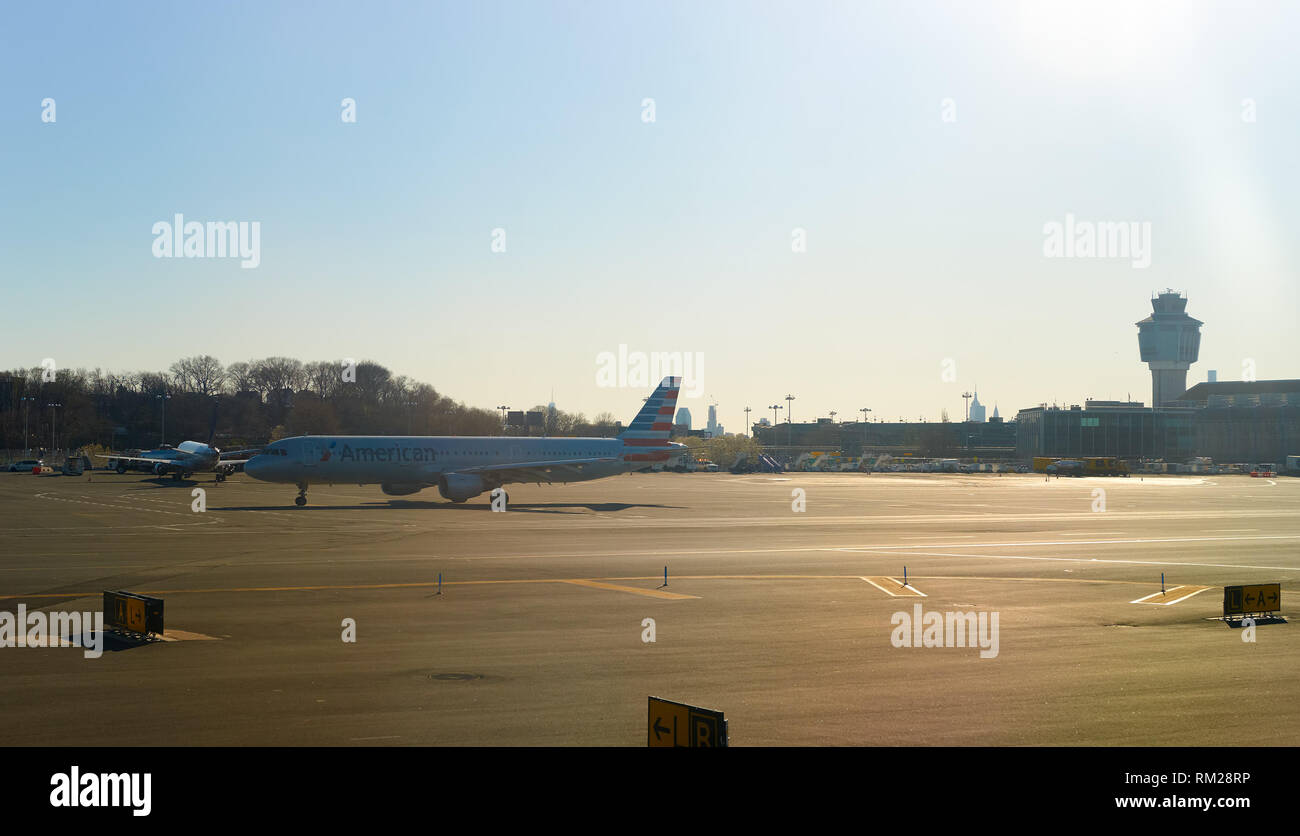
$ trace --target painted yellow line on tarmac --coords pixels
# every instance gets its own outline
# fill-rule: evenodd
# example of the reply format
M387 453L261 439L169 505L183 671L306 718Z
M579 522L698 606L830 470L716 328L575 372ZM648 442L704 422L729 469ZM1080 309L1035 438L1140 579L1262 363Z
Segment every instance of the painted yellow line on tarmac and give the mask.
M909 584L905 586L902 582L894 578L886 577L873 577L859 576L859 578L883 592L892 597L929 597Z
M1181 585L1130 601L1133 604L1148 604L1169 606L1190 598L1213 587Z
M311 586L257 587L186 589L142 590L132 590L143 594L156 595L202 593L282 592L384 589L407 588L426 588L439 586L437 581L423 582L368 584L317 585ZM68 598L98 596L102 594L101 590L91 592L77 592L18 595L0 595L0 599ZM557 579L521 579L519 580L491 580L444 582L445 585L518 584L563 582Z
M159 638L165 642L190 641L196 640L205 641L216 641L220 640L218 637L194 632L170 629L164 632Z
M142 589L133 591L151 595L219 593L342 591L415 588L435 588L440 585L437 581L420 582L294 586L173 589ZM901 591L901 597L927 597L913 586L903 587L899 579L882 576L865 576L830 574L703 574L699 575L674 575L679 580L801 580L824 581L853 579L865 581L892 595L888 587ZM614 581L658 581L662 575L642 576L611 577L602 579L582 578L561 579L549 578L445 581L443 586L505 585L563 583L611 589L658 597L699 598L695 596L608 583ZM1156 582L1084 578L1009 577L995 576L936 576L917 575L908 577L920 580L1045 582L1062 583L1149 585ZM2 594L0 600L69 599L102 596L102 590L49 593ZM1181 590L1181 595L1187 597L1215 587L1188 587L1174 588Z
M698 599L698 596L670 592L658 589L649 589L611 584L590 580L573 579L564 581L564 583L592 588L631 593L652 597L671 600L692 599Z

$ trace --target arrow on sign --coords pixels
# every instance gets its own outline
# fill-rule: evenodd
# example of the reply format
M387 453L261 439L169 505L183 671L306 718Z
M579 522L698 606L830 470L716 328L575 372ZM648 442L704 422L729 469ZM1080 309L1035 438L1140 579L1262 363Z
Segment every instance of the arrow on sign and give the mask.
M659 718L656 718L653 727L657 740L661 739L661 734L670 732L670 729L660 726Z

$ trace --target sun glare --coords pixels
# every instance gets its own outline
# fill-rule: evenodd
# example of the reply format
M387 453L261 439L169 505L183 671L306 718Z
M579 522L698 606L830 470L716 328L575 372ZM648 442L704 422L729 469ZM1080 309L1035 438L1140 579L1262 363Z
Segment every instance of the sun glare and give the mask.
M1067 2L1063 0L1028 0L1019 4L1016 12L1020 44L1026 56L1043 70L1078 79L1130 78L1151 80L1173 74L1183 65L1201 29L1203 10L1198 4L1173 0L1093 0L1089 2Z

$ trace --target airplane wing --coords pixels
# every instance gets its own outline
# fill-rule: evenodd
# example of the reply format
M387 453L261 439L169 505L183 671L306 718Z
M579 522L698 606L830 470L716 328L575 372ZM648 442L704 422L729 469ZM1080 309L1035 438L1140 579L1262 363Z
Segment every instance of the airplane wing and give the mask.
M222 450L220 454L222 463L227 461L226 456L242 456L250 454L260 454L266 448L260 447L232 451ZM240 463L248 460L243 458Z
M581 472L589 465L615 463L621 460L616 457L593 457L588 458L530 462L520 462L496 465L489 465L460 468L450 472L461 474L493 475L505 482L550 482L555 471Z
M155 463L174 464L180 463L175 459L154 458L144 457L135 457L116 455L96 454L97 457L122 461L129 461Z

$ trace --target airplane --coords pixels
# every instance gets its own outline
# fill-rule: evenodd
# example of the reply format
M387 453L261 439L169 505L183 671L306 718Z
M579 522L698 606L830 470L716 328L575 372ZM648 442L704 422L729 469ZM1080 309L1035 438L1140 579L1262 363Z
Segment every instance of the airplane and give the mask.
M665 377L647 400L630 426L615 438L557 438L388 436L300 436L274 441L246 462L244 472L257 480L298 485L297 507L305 506L308 487L313 484L379 484L385 495L405 496L436 486L442 496L456 504L514 482L567 482L591 480L638 470L681 454L686 446L669 440L682 377Z
M128 462L142 462L152 464L153 473L160 476L170 472L175 480L187 479L195 472L215 472L215 482L223 482L241 464L245 464L250 459L222 459L222 451L212 445L215 429L217 410L214 404L208 439L206 443L190 440L184 441L175 447L164 445L158 449L145 451L138 457L98 454L97 457L115 460L117 474L126 473ZM257 452L257 450L228 451L225 455L239 455Z
M194 472L214 471L216 482L223 482L241 463L246 464L250 459L221 459L222 452L217 448L201 442L187 440L174 447L167 445L154 450L144 451L141 456L134 457L117 455L97 454L98 457L115 460L118 474L126 473L128 462L143 462L153 464L152 471L159 476L170 473L175 480L189 478ZM234 452L256 452L251 450Z

